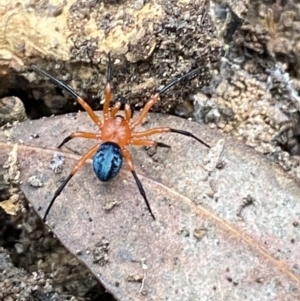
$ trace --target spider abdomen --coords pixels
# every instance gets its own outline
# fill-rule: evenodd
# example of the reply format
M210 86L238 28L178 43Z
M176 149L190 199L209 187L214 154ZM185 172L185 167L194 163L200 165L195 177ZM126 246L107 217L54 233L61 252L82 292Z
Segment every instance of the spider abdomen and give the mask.
M93 165L94 171L98 178L102 181L108 181L114 178L118 173L122 165L122 152L120 147L115 143L109 141L102 144L99 148L93 159Z

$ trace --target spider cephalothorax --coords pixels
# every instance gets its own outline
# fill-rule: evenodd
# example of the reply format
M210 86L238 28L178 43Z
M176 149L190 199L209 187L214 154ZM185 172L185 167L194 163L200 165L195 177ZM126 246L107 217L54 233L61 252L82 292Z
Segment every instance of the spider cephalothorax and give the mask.
M73 133L64 139L58 148L62 147L65 143L74 138L82 138L95 139L97 142L77 163L69 175L56 191L45 213L43 220L45 221L48 214L55 200L75 173L81 168L88 159L93 157L93 168L98 178L102 181L108 181L114 178L118 173L121 167L123 157L124 157L135 180L139 190L144 199L151 216L155 219L141 182L140 181L134 169L131 156L129 152L126 148L127 145L142 146L154 146L169 147L168 145L145 138L154 134L172 132L191 137L208 147L210 146L189 132L166 127L160 127L141 132L135 132L136 127L139 126L150 109L158 100L161 94L183 79L191 76L203 68L198 68L174 80L151 97L142 110L136 120L131 121L132 114L131 109L129 104L125 104L124 111L124 117L117 114L121 107L121 101L117 101L111 109L110 104L112 96L110 83L111 77L112 64L109 55L109 62L107 72L107 81L105 89L105 100L103 108L103 121L101 121L97 115L85 101L71 88L62 82L36 66L32 64L32 69L46 76L56 84L67 91L75 97L79 103L86 111L90 117L99 129L99 133L81 132Z

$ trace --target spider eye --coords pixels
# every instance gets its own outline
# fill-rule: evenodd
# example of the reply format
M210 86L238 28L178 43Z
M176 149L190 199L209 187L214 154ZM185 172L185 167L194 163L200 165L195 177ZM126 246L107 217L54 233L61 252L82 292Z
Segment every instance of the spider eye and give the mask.
M116 143L112 142L104 142L99 148L93 159L93 165L94 171L98 178L102 181L108 181L114 178L118 173L121 167L123 158L122 153L120 147Z

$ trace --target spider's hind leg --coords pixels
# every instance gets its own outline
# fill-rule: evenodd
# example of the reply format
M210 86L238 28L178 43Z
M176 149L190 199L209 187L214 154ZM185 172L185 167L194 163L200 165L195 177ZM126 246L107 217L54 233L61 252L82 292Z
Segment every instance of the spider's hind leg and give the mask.
M146 194L141 182L138 177L134 169L132 161L132 158L128 150L124 148L122 150L123 155L127 161L127 163L132 174L135 180L138 187L140 193L143 197L149 212L154 220L155 220L155 217L151 209L150 205L146 196Z
M48 206L44 215L43 220L45 223L48 213L49 215L50 210L52 207L56 199L60 194L64 188L71 179L75 174L84 164L84 163L96 153L100 145L101 144L97 144L90 149L77 163L71 172L68 176L55 192Z
M133 139L130 143L131 145L138 146L146 146L161 147L170 148L172 147L168 145L160 142L158 142L151 140L145 139L135 140Z

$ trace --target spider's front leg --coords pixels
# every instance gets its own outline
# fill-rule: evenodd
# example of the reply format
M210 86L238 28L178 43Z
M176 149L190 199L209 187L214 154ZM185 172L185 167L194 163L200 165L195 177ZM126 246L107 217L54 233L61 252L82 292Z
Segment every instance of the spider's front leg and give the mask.
M70 93L73 97L77 99L78 102L88 114L95 124L101 129L102 125L101 121L92 109L88 104L88 103L83 100L74 90L67 85L61 81L57 79L45 71L41 69L34 65L31 65L31 68L35 71L47 77L54 83L58 86Z
M110 52L108 55L108 61L109 59L107 70L107 79L105 89L105 101L103 107L103 113L104 121L109 119L110 117L110 112L109 110L110 104L112 97L111 87L110 83L112 76L112 60L111 62Z
M135 180L141 195L143 196L145 202L149 212L154 220L155 220L155 217L152 211L145 192L141 182L140 181L134 169L131 155L127 149L123 148L122 151L122 153L126 160L130 170Z
M130 127L132 131L139 125L141 124L144 118L149 111L152 106L157 102L160 96L160 93L156 93L155 95L150 98L150 99L146 104L142 110L140 114L136 120L132 123Z
M172 81L150 98L150 100L146 103L139 116L132 124L131 126L130 126L133 131L135 127L136 127L141 124L144 118L149 111L152 106L159 100L161 94L165 92L178 83L184 79L185 79L192 76L201 70L205 68L203 67L199 67L177 78Z

